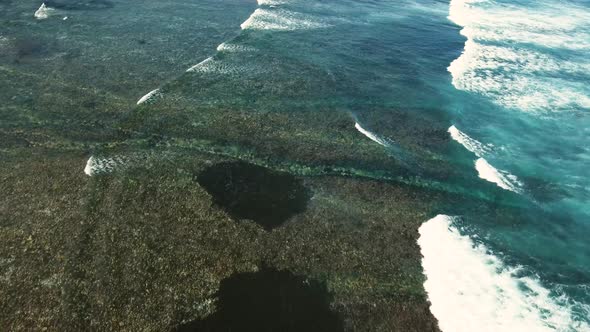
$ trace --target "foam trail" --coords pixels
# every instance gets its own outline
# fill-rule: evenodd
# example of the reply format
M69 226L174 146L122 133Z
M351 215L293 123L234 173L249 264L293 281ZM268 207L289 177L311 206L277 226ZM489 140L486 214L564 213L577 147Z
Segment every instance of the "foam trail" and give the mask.
M310 16L288 10L278 9L269 9L258 8L254 12L240 27L244 30L267 30L288 31L314 29L328 27L329 25L319 22L317 19Z
M572 317L572 308L567 306L565 298L561 304L551 297L550 292L534 277L518 277L518 269L506 267L500 259L489 252L486 247L474 243L468 236L461 235L453 223L455 218L444 215L439 215L423 224L419 230L420 235L418 242L423 256L422 263L426 279L424 286L431 304L430 311L438 319L440 329L444 332L469 332L473 331L500 332L590 331L588 324L575 321Z
M283 0L259 0L257 1L259 6L265 6L263 5L270 6L281 5L287 3L287 1Z
M151 91L142 97L138 100L137 105L139 105L152 100L160 94L160 89L156 89Z
M481 157L485 154L490 152L492 145L490 144L486 145L470 137L466 134L462 132L453 125L448 129L448 131L453 139L462 145L468 150L474 153L476 156Z
M54 10L53 8L47 7L45 3L43 3L37 10L34 14L34 17L38 19L39 20L46 19L51 15Z
M355 123L355 128L360 132L370 139L379 144L386 147L390 147L391 144L385 139L379 137L367 130L361 127L360 123Z
M257 71L259 68L255 67L251 67L247 68L244 66L236 65L225 61L213 59L215 58L210 57L205 60L190 68L185 72L194 73L210 74L233 75L241 75L247 72Z
M186 70L186 72L206 72L207 70L205 69L209 63L214 62L213 57L210 57L193 66Z
M257 49L253 47L229 43L223 43L218 46L216 50L219 52L253 52L257 51Z
M517 178L517 177L505 171L499 170L490 165L484 158L480 158L475 161L475 167L478 172L478 176L483 179L496 184L503 189L512 191L518 193L522 192L521 188L522 184Z

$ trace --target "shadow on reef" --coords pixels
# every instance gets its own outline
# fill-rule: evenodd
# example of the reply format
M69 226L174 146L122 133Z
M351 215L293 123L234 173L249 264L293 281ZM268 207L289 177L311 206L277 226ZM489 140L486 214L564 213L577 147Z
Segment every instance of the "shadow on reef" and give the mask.
M218 295L218 308L217 312L202 320L192 322L178 328L175 332L229 331L343 331L343 324L339 317L329 309L330 299L325 284L315 281L308 280L304 277L294 275L287 271L279 271L263 267L261 271L253 273L242 273L234 275L222 281Z
M292 216L305 210L311 195L310 191L305 187L301 180L290 174L274 171L267 168L243 162L225 162L208 167L197 176L197 180L213 197L214 201L236 219L249 219L259 224L266 230L270 230L281 225Z

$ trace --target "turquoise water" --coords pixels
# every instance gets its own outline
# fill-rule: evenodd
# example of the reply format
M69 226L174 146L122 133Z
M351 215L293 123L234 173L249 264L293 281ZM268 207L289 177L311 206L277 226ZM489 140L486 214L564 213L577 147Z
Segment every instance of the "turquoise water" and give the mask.
M437 221L445 227L424 230L452 243L463 241L471 245L456 248L456 267L449 261L449 268L458 268L463 279L446 280L448 288L466 286L461 295L447 293L448 308L467 313L451 296L472 300L488 310L474 314L474 326L488 320L493 331L495 320L485 316L510 301L511 319L500 318L517 326L529 317L540 324L530 330L589 331L590 317L590 170L590 117L590 5L584 1L500 1L484 0L418 1L407 0L337 1L260 0L258 7L241 1L162 4L148 2L141 6L118 3L111 9L98 8L88 16L66 17L57 9L30 28L37 37L18 65L30 67L30 73L59 76L64 81L81 79L76 74L91 67L95 87L119 101L119 107L133 110L137 101L140 109L159 103L222 108L241 108L277 112L346 112L355 117L359 130L387 150L406 178L420 178L424 186L437 186L454 193L483 198L498 204L497 211L442 203L437 212L453 217ZM170 23L166 30L145 31L157 11L171 12L179 21ZM11 40L26 40L17 18L0 33L0 49ZM247 20L233 34L220 32L229 11L240 11ZM71 113L40 117L57 129ZM461 265L460 258L481 260L493 270L475 271L479 266ZM130 36L144 34L144 38L129 37L125 47L109 43L124 30ZM140 137L155 134L160 124L148 123L136 130ZM88 50L88 41L102 35L104 54ZM208 40L191 40L191 28L211 30ZM110 26L91 21L102 20L101 10L116 10ZM178 137L198 137L200 132L186 129L175 132ZM396 176L386 165L359 165ZM519 207L518 215L504 216L501 206ZM4 15L24 15L18 10L1 3ZM59 54L74 49L92 56L68 57ZM41 65L34 59L38 52L53 59ZM434 290L427 288L434 306L441 303ZM25 120L4 114L5 124ZM429 281L442 277L434 272L425 268ZM56 33L63 37L53 43L45 42ZM511 295L508 285L517 285L518 294ZM87 169L89 174L103 166L91 165ZM480 283L482 276L499 282ZM445 319L433 310L443 328ZM88 110L87 121L97 115ZM154 54L167 55L156 62ZM127 121L116 115L112 122Z

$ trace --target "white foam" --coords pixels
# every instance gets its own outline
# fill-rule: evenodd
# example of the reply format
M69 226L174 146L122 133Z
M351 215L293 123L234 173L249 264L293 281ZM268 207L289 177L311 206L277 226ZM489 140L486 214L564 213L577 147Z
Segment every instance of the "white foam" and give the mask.
M375 142L383 146L389 147L391 145L389 141L385 139L379 137L373 133L363 128L362 127L359 123L355 123L355 128L364 135Z
M454 217L439 215L423 224L419 229L420 237L418 241L423 256L422 264L426 278L424 286L431 304L431 312L438 319L440 329L444 332L469 332L474 331L493 332L590 331L588 324L574 321L571 307L565 298L553 299L550 291L535 278L518 276L519 269L506 267L501 260L482 245L475 244L471 238L460 234L458 229L453 225Z
M2 48L8 45L9 41L9 39L8 38L1 35L0 36L0 48Z
M222 43L217 47L217 51L220 52L253 52L257 51L257 49L253 47L230 43Z
M99 158L92 156L88 159L84 171L88 176L92 176L107 173L111 173L117 169L124 167L127 162L125 157L118 156L106 158Z
M84 169L84 173L88 175L88 176L92 176L93 172L94 157L91 156L88 160Z
M214 59L213 57L209 57L203 61L189 68L186 72L209 74L234 75L242 75L246 70L246 68L226 61L218 60ZM253 67L248 68L253 72Z
M160 92L160 89L156 89L151 91L142 97L138 100L137 105L143 104L143 103L151 101L155 98L159 96Z
M35 15L33 16L39 20L50 18L49 17L54 11L54 9L49 7L48 8L44 2L37 10L34 14Z
M193 66L186 70L186 72L190 72L199 71L199 67L205 67L207 63L213 61L213 59L214 58L210 57Z
M258 5L262 6L264 5L268 6L272 6L281 5L287 3L287 1L285 0L258 0Z
M458 89L478 93L503 106L528 111L547 111L582 108L590 108L590 88L574 77L578 75L587 75L590 65L590 58L558 57L542 48L554 48L586 52L590 52L590 30L587 23L590 19L590 12L585 9L565 4L553 7L545 3L541 6L528 5L524 7L499 3L486 0L452 0L450 6L449 19L462 26L461 34L467 38L463 54L449 65L448 69L453 78L453 85Z
M517 177L505 171L496 169L491 165L483 158L480 158L475 161L475 167L478 173L478 176L483 179L496 184L500 187L504 189L512 191L518 193L522 193L522 184Z
M303 30L323 28L327 27L330 25L320 22L318 18L292 11L281 9L269 9L259 8L240 26L244 30L271 30L286 31Z
M474 153L476 156L481 157L486 154L490 152L493 145L489 144L484 144L470 137L466 134L462 132L453 125L448 129L448 131L453 139L462 145L468 150Z

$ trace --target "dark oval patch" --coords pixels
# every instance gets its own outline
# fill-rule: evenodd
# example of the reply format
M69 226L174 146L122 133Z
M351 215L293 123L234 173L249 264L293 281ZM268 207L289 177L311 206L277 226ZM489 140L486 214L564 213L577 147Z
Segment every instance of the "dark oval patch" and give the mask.
M225 162L208 167L197 176L197 182L212 195L215 203L223 208L232 216L239 219L250 219L261 225L265 230L270 230L283 224L287 219L296 214L304 211L311 196L309 191L303 184L301 180L288 173L277 172L267 168L243 162Z
M330 297L325 284L298 276L286 271L279 271L272 269L265 268L255 273L240 273L223 280L217 295L219 300L218 309L215 313L203 320L192 322L178 328L175 332L234 331L327 331L343 331L343 325L341 320L335 313L330 310Z

